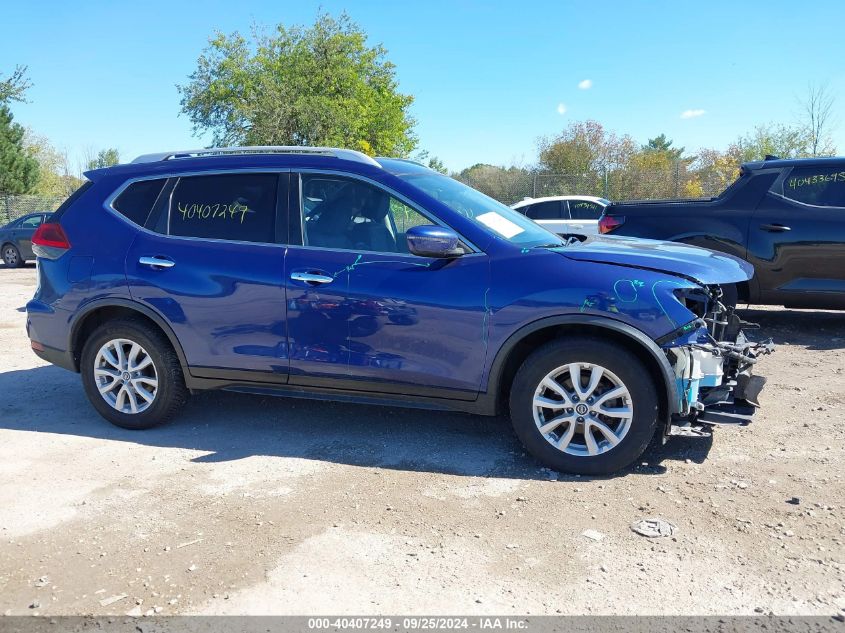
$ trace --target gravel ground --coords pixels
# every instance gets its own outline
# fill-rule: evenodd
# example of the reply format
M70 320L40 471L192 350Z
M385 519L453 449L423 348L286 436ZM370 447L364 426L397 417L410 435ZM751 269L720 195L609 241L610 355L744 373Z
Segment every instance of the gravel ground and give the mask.
M647 453L638 467L611 478L560 477L538 467L521 449L504 420L456 414L215 393L196 396L172 424L135 433L113 427L98 416L85 399L78 375L44 364L29 351L23 307L35 288L35 269L0 270L0 614L203 614L444 614L752 614L834 614L845 608L845 449L845 313L756 308L743 312L779 344L777 353L760 361L759 372L769 377L761 411L750 428L721 430L711 439L676 439ZM674 536L650 539L632 533L630 524L645 517L661 517L677 526Z

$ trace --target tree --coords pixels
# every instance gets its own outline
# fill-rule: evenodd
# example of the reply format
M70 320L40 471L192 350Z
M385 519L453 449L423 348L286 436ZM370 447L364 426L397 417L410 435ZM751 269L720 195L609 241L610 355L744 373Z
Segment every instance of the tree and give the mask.
M88 156L86 160L86 169L90 170L108 167L119 164L120 160L119 151L115 148L107 148L109 149L100 150L96 156Z
M38 163L26 149L23 144L24 131L23 127L13 121L13 117L9 107L0 104L0 193L7 194L19 194L28 193L35 185L38 178Z
M592 120L571 123L559 136L541 138L539 144L540 167L548 172L582 174L593 173L624 166L637 149L632 137L625 135L621 137L612 132L606 131L600 123Z
M442 160L435 156L431 156L427 150L420 150L413 158L415 161L425 165L431 169L442 174L448 174L448 170Z
M32 85L26 76L27 66L17 65L9 78L5 79L0 74L0 105L6 104L14 101L21 102L25 102L25 93Z
M691 175L696 187L701 190L699 195L706 195L713 196L717 195L735 181L739 174L741 159L738 154L736 146L732 146L726 153L715 149L707 148L700 149L694 162L691 167Z
M26 150L38 163L39 167L37 180L31 191L32 194L47 197L67 197L82 184L82 180L71 174L67 153L57 150L46 137L35 133L30 129L26 129L23 144Z
M772 123L756 126L752 132L737 139L728 149L728 153L736 158L739 163L757 160L763 160L767 154L784 158L806 157L811 155L811 140L807 128Z
M458 180L505 204L510 204L518 201L532 193L532 175L528 170L515 166L507 167L478 163L457 173L453 177Z
M801 121L808 137L808 153L813 156L833 156L836 152L831 138L832 116L835 100L824 85L809 84L807 95L801 103L802 109Z
M685 148L672 148L673 141L667 138L665 134L662 133L658 136L648 140L647 144L641 147L644 152L663 152L667 154L671 160L680 160L685 152Z
M321 13L311 27L277 25L269 35L255 29L249 41L237 32L227 35L219 33L210 39L186 85L179 86L182 112L189 117L196 133L211 132L216 145L240 144L326 145L354 148L372 155L408 156L418 143L413 131L415 123L409 112L414 97L399 92L394 65L386 59L387 51L380 45L368 47L366 33L345 14L336 19Z

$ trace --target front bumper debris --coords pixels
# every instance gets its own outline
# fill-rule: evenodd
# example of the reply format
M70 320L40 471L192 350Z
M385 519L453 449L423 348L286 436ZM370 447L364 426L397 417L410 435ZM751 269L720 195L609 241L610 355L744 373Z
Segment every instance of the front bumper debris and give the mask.
M678 412L666 427L666 435L707 437L714 426L743 426L749 424L760 405L759 396L767 380L763 377L752 373L759 358L772 352L774 348L772 341L750 342L742 329L758 327L743 321L731 310L723 308L704 320L699 331L678 345L666 350L674 369L679 400L676 408Z

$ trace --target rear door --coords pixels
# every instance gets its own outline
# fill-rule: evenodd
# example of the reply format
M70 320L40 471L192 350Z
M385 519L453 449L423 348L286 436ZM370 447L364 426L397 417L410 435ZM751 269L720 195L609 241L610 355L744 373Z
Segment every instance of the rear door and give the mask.
M572 233L580 235L594 235L598 234L598 221L604 209L602 205L591 200L581 200L576 199L567 201L570 219L568 223Z
M44 215L40 214L24 218L20 225L14 229L14 238L17 244L22 257L25 259L31 259L35 257L33 252L31 239L35 231L44 221Z
M565 234L569 230L568 223L568 214L566 210L565 203L558 200L552 200L535 203L524 209L517 209L519 211L548 230L558 234Z
M291 205L291 244L285 257L291 370L290 383L296 384L474 400L478 393L485 356L485 294L489 286L489 265L487 255L478 251L452 260L419 257L408 252L404 233L413 225L438 223L409 201L373 182L340 174L304 172L292 181L301 182L301 195Z
M795 167L781 176L753 213L749 232L748 258L755 267L758 285L764 301L794 307L845 308L845 163L838 166Z
M149 181L137 183L114 201L115 208L122 209L143 198L142 208L149 208L149 199L155 196L152 213L145 219L142 211L136 220L150 228L139 233L126 257L126 272L132 297L165 317L182 345L192 374L199 376L285 383L288 373L286 315L283 272L285 246L279 236L287 229L278 223L278 199L286 206L289 172L241 172L186 175L150 186Z

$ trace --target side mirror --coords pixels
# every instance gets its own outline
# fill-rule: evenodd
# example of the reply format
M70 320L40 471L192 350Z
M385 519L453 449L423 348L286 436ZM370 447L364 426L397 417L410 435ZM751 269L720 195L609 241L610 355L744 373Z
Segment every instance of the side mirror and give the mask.
M432 225L420 225L409 228L406 232L406 238L409 252L417 256L440 258L452 258L461 256L465 253L457 234L449 228Z

